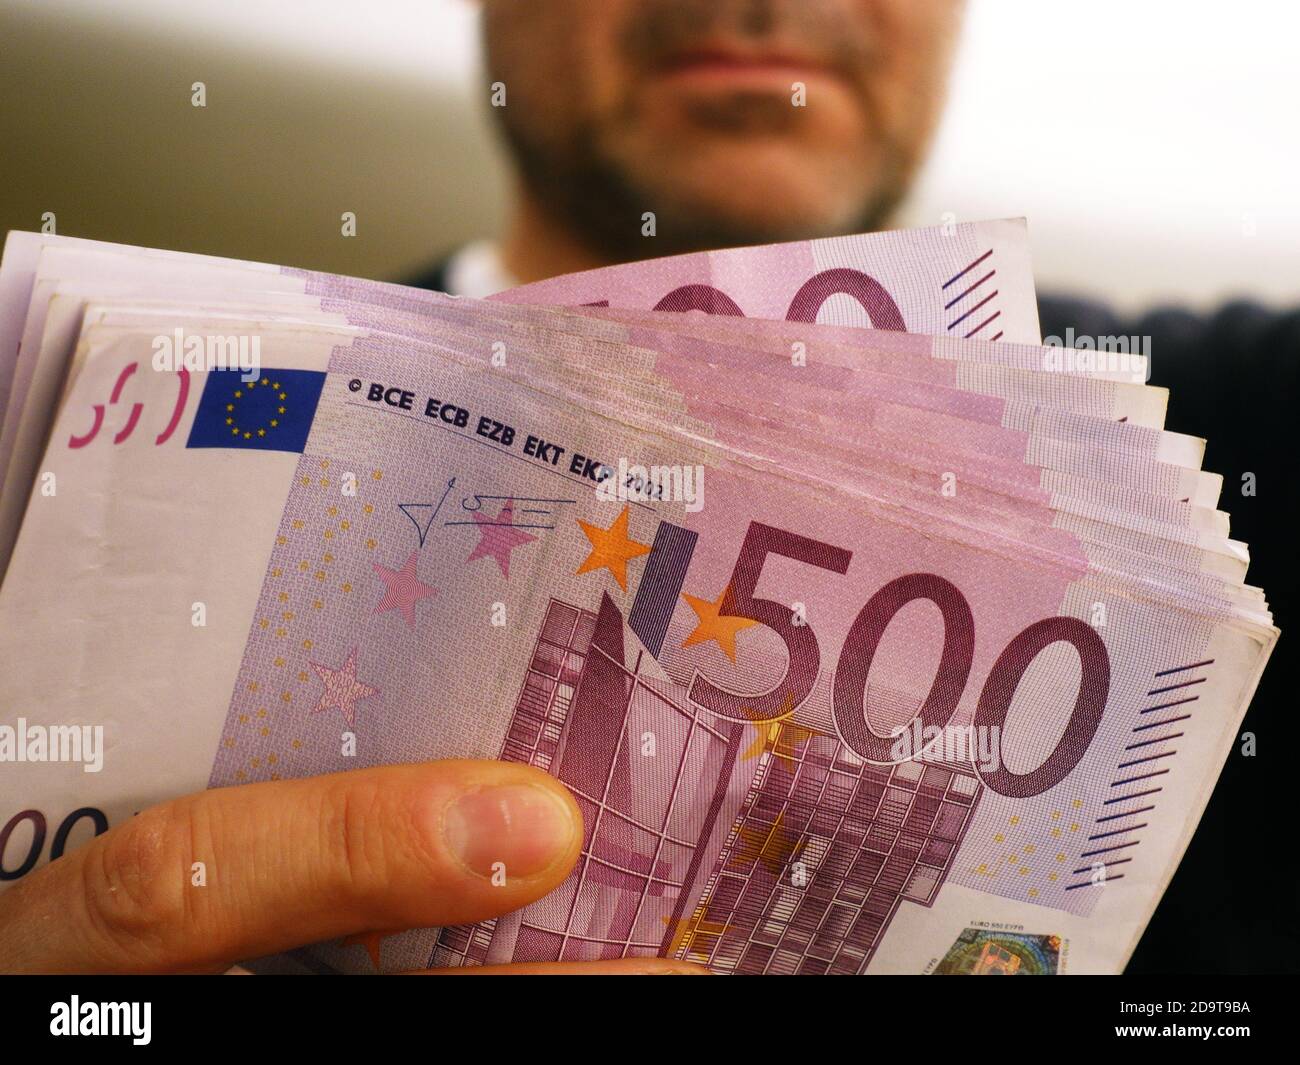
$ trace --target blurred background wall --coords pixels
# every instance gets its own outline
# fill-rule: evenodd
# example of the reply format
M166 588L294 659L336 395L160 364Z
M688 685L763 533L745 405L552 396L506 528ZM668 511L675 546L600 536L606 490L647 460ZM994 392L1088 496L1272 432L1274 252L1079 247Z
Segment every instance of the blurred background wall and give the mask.
M499 227L509 186L505 164L493 140L478 61L475 4L464 0L0 0L0 230L40 228L43 212L54 212L60 233L283 263L374 277L399 278L456 244ZM1300 8L1273 0L1238 0L1233 5L1096 0L1084 5L1022 0L971 0L949 108L932 158L899 223L913 226L1004 215L1028 215L1040 286L1104 297L1127 309L1169 300L1203 306L1243 293L1275 303L1300 302L1300 75L1295 56ZM357 213L357 237L340 236L342 212ZM191 106L191 85L206 83L207 107Z

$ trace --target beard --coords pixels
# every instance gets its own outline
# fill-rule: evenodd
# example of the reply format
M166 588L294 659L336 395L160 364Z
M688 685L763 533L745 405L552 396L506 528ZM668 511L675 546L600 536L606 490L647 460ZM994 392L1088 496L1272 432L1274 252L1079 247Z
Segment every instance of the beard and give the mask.
M747 182L750 195L739 203L728 188L701 189L698 182L678 180L677 168L649 159L643 163L608 148L599 130L580 131L562 153L515 134L508 122L505 130L525 186L547 213L581 236L583 243L612 263L721 247L810 239L883 229L905 195L911 172L892 152L877 161L877 175L861 193L844 199L771 207L785 190L741 174L736 181ZM655 236L649 239L641 233L646 211L654 214Z
M893 133L900 125L878 82L877 45L865 21L846 17L837 0L640 0L615 44L629 87L624 97L596 113L581 88L570 85L548 115L511 105L496 111L526 187L539 206L602 258L614 262L720 247L805 239L882 228L899 205L916 164L917 138ZM843 128L822 129L785 94L739 89L679 99L671 133L647 119L643 90L675 59L718 39L761 45L772 40L809 57L839 78L837 88L855 107L854 134L846 137ZM646 211L654 213L655 237L648 240L641 232Z

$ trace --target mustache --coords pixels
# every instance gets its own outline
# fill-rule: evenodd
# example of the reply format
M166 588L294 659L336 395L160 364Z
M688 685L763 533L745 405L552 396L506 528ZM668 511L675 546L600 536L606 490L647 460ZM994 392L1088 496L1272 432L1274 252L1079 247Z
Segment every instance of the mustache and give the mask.
M622 51L628 62L650 69L660 67L687 53L715 50L721 44L758 55L772 54L809 60L859 82L864 68L875 52L876 44L868 19L851 15L843 0L639 0L630 9L629 20L621 36Z

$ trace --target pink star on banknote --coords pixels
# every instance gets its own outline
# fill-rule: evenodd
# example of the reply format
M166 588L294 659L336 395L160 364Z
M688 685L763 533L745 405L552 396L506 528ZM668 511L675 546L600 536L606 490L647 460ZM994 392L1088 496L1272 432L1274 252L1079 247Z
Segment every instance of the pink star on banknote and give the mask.
M324 684L324 690L312 714L319 713L332 708L341 709L349 729L355 724L355 703L378 694L380 690L358 681L356 673L356 662L357 648L353 647L343 666L336 670L314 662L310 663Z
M436 589L420 580L417 575L418 550L413 550L401 569L394 570L377 563L372 564L374 571L385 584L385 594L375 610L375 614L395 609L400 610L408 626L414 628L416 602L436 594Z
M510 552L516 547L537 540L536 536L521 531L513 525L513 500L507 500L496 517L490 517L475 511L472 516L478 527L480 539L467 561L471 562L482 557L491 557L496 560L503 576L508 579L509 573Z

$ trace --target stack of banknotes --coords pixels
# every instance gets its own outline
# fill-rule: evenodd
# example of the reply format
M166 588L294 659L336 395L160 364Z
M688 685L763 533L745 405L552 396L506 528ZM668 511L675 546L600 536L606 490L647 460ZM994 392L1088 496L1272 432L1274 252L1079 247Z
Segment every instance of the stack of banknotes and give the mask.
M1204 441L1163 430L1167 392L1148 385L1141 358L1041 346L1024 224L1000 221L687 255L560 277L481 301L297 269L28 233L9 233L0 270L0 889L153 803L204 788L455 756L527 761L566 783L585 815L584 853L564 886L526 909L485 923L320 944L265 963L279 969L355 971L659 955L694 960L719 973L1093 973L1121 971L1187 847L1278 633L1219 503L1222 478L1201 468Z

